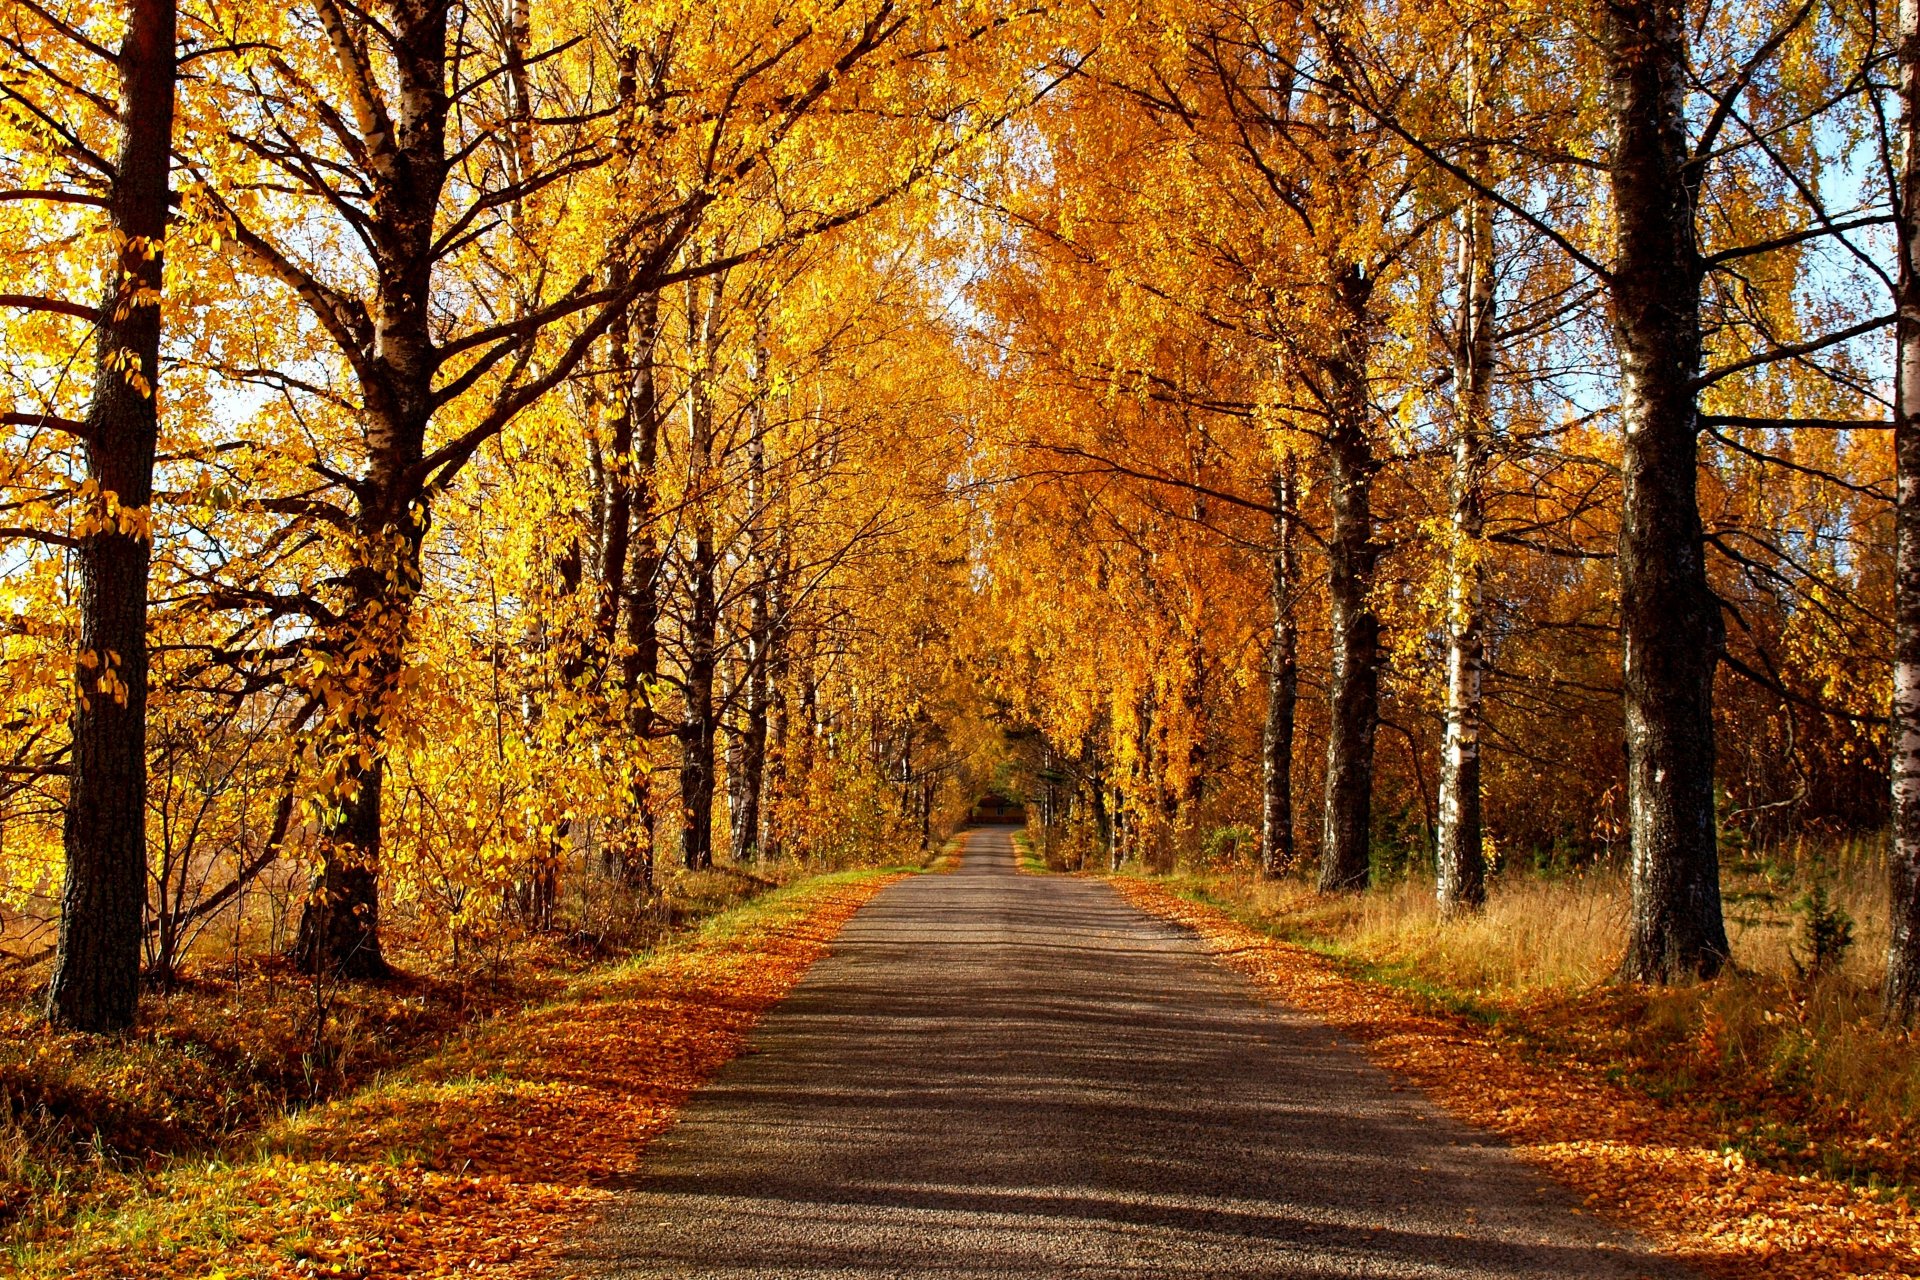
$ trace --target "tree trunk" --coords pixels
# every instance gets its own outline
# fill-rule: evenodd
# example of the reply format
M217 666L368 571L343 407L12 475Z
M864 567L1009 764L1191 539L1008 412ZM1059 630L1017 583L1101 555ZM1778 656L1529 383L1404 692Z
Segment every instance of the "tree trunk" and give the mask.
M380 941L378 879L384 761L377 755L369 766L356 769L351 780L354 790L328 825L323 844L324 858L321 873L312 888L299 925L294 954L303 967L316 974L355 979L382 978L389 973Z
M1291 777L1297 700L1297 628L1294 614L1296 518L1298 495L1297 459L1290 452L1269 475L1272 504L1271 597L1273 620L1267 663L1268 706L1262 745L1263 773L1262 872L1274 879L1291 870L1295 857L1293 798Z
M1484 654L1483 587L1484 476L1491 420L1494 296L1492 207L1478 195L1468 198L1459 255L1461 296L1455 356L1455 425L1447 627L1446 703L1436 839L1436 897L1443 917L1478 910L1486 900L1486 871L1483 845L1480 740ZM1468 134L1477 137L1480 87L1478 64L1470 47L1467 117ZM1486 174L1485 148L1480 145L1470 163L1479 176Z
M1204 618L1188 639L1184 661L1186 676L1181 693L1181 709L1189 737L1184 763L1184 783L1178 793L1174 827L1177 837L1170 852L1173 862L1183 853L1191 857L1201 852L1204 835L1204 805L1207 789L1208 751L1207 736L1208 676L1203 636L1205 628Z
M681 780L683 862L689 870L704 869L712 865L711 825L715 778L714 654L717 613L714 602L715 558L711 539L704 530L697 533L691 567L691 609L687 638L688 653L684 695L685 711L680 733L683 752Z
M410 641L411 608L420 586L420 555L428 514L419 467L436 402L435 383L440 364L432 316L435 222L447 172L447 8L442 5L394 5L387 18L396 26L391 121L380 119L371 78L360 89L374 215L368 229L375 264L373 340L361 354L358 369L367 428L368 467L356 487L358 523L342 624L319 647L347 710L329 731L334 788L341 806L322 834L323 867L308 900L296 943L296 957L311 971L345 977L378 977L388 973L378 934L378 881L386 706L398 687ZM342 9L325 2L320 9L336 50L358 48ZM358 53L343 53L343 67L359 67Z
M715 578L718 559L712 526L711 495L705 491L710 481L712 442L712 369L718 353L722 279L715 279L705 305L698 305L696 287L689 285L690 317L697 322L693 336L695 368L688 394L689 440L689 498L692 544L687 570L689 609L685 638L684 711L680 732L683 755L681 772L682 856L687 870L700 870L712 866L712 814L715 783L715 720L714 689L718 619Z
M1665 0L1614 0L1605 41L1614 136L1610 173L1615 207L1614 334L1622 364L1623 508L1619 549L1632 894L1630 937L1622 975L1633 980L1664 982L1713 975L1729 958L1720 897L1714 806L1713 676L1724 637L1717 602L1708 588L1697 499L1697 390L1701 348L1699 298L1703 269L1697 249L1694 215L1697 172L1688 162L1686 132L1687 61L1682 11Z
M1890 935L1884 996L1886 1016L1893 1025L1911 1025L1920 1013L1920 0L1902 0L1897 51L1900 72L1903 152L1898 201L1897 360L1894 421L1897 477L1895 600L1895 666L1891 726L1892 842L1890 852Z
M97 332L95 381L85 421L87 478L98 486L98 519L79 541L81 637L72 716L71 778L64 816L65 876L55 966L48 998L49 1017L58 1024L96 1033L126 1029L136 1020L146 880L146 715L148 672L146 623L151 531L148 523L157 440L162 249L169 213L169 178L176 77L176 7L172 0L132 0L117 63L121 81L120 144L109 200L109 217L120 252L103 298Z
M653 685L659 675L659 583L662 559L655 529L660 416L655 365L659 326L659 297L650 291L638 299L631 313L630 351L634 366L631 391L633 447L629 510L631 568L625 576L626 616L622 680L628 699L630 732L644 741L653 737L656 719L652 705ZM633 825L623 860L627 881L642 890L652 887L657 846L656 817L650 777L643 773L635 782Z
M771 670L769 656L772 625L770 595L772 571L765 532L769 512L766 457L768 422L766 398L770 392L770 357L763 314L755 337L753 430L748 443L746 489L750 569L748 650L743 701L745 721L740 743L739 800L732 817L731 845L735 858L750 860L760 857L762 842L762 799L765 783Z
M768 647L764 662L764 693L766 714L760 810L760 847L764 856L779 857L783 851L783 835L780 825L780 802L788 787L791 734L791 668L792 625L787 587L791 572L783 529L777 540L772 574L768 586Z
M1319 888L1323 893L1363 889L1370 883L1371 808L1380 665L1380 624L1371 600L1378 555L1371 505L1371 483L1377 469L1368 428L1369 402L1366 377L1368 283L1357 267L1348 266L1337 276L1335 293L1343 317L1333 350L1322 367L1329 416L1330 526L1328 542L1331 652L1329 741Z

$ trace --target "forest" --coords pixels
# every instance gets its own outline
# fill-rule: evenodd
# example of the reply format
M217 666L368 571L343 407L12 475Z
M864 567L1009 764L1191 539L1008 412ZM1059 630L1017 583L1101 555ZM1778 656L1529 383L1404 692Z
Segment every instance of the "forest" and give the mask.
M170 1159L220 1150L715 917L932 864L986 796L1020 809L1029 871L1112 877L1152 911L1216 910L1463 1016L1574 1038L1657 1097L1699 1089L1728 1150L1904 1198L1920 1119L1920 279L1920 6L1868 0L1139 0L572 0L299 0L261 10L205 0L0 0L0 1139L0 1225L18 1261Z

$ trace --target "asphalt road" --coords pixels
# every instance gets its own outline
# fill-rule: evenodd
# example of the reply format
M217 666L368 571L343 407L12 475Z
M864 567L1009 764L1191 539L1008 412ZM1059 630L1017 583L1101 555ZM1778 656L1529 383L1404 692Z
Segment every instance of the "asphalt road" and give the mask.
M1245 981L1209 960L1186 933L1143 915L1098 881L1016 875L1006 830L972 832L958 872L910 878L887 889L852 920L835 946L653 1148L614 1212L568 1259L574 1270L607 1277L1191 1277L1675 1277L1685 1274L1581 1213L1571 1195L1520 1164L1498 1141L1462 1126L1392 1080L1314 1020L1257 1000Z

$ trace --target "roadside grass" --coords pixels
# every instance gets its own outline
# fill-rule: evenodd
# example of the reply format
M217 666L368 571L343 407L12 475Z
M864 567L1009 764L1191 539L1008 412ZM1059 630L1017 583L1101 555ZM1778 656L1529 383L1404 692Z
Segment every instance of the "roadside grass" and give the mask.
M929 849L921 870L932 874L946 874L958 868L962 859L962 843L958 833L934 842Z
M1908 1167L1890 1139L1857 1123L1829 1130L1813 1150L1794 1147L1810 1130L1794 1126L1793 1109L1811 1098L1781 1085L1745 1094L1711 1070L1685 1080L1686 1067L1658 1060L1661 1052L1698 1065L1724 1061L1721 1048L1700 1046L1698 1029L1674 1040L1670 1028L1715 1024L1707 1014L1674 1018L1684 992L1659 997L1615 987L1568 995L1475 995L1362 958L1347 940L1321 934L1311 946L1279 936L1300 923L1279 926L1246 907L1220 907L1222 884L1125 876L1114 883L1137 906L1193 929L1219 959L1286 1003L1320 1018L1461 1118L1505 1137L1520 1155L1584 1195L1586 1208L1646 1235L1667 1252L1707 1275L1735 1280L1764 1276L1785 1280L1865 1280L1920 1275L1920 1223L1907 1188L1892 1176ZM1820 1158L1849 1150L1881 1158L1872 1168ZM1715 1008L1709 988L1693 991L1694 1010Z
M294 1050L303 1033L273 1032L273 1019L292 1022L285 1000L265 1000L266 975L247 975L232 989L210 980L158 1010L163 1020L125 1042L93 1041L27 1028L3 1050L11 1119L0 1133L0 1172L16 1210L0 1248L8 1273L23 1277L168 1276L448 1275L474 1264L514 1267L554 1239L550 1226L590 1212L606 1179L627 1168L691 1089L734 1053L759 1012L783 995L850 913L901 870L842 871L781 886L729 876L679 887L679 924L642 952L611 960L517 950L492 989L475 976L459 999L419 978L353 989L332 1016L356 1024L359 1048L317 1098Z
M1239 921L1328 957L1352 977L1387 985L1439 1010L1499 1031L1526 1051L1624 1085L1710 1122L1724 1147L1777 1170L1835 1177L1886 1195L1906 1195L1920 1178L1920 1042L1878 1025L1878 969L1886 947L1884 854L1865 843L1730 862L1724 884L1735 970L1713 982L1662 990L1614 983L1625 930L1628 888L1624 872L1607 866L1568 874L1511 873L1493 878L1486 910L1465 920L1441 920L1429 878L1412 874L1364 895L1321 896L1300 880L1265 881L1239 868L1181 874L1164 882L1181 896L1221 908ZM1837 920L1845 920L1851 946L1832 945Z
M1014 832L1011 837L1014 848L1018 870L1024 874L1048 874L1057 869L1048 865L1047 861L1036 848L1033 838L1028 830L1023 829Z

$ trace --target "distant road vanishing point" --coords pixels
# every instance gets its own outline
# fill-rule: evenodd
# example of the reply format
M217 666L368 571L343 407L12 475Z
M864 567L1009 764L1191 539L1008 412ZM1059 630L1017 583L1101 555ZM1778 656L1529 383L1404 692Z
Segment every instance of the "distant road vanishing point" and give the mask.
M1680 1277L1689 1273L1576 1210L1571 1194L1520 1163L1499 1141L1452 1120L1414 1090L1396 1091L1390 1078L1314 1020L1263 1001L1180 930L1143 915L1098 881L1017 874L1006 828L970 831L959 871L897 882L861 911L791 997L767 1016L744 1053L690 1101L676 1127L656 1142L617 1208L568 1258L573 1271L620 1280L660 1277L917 1277L964 1280L1010 1277Z

